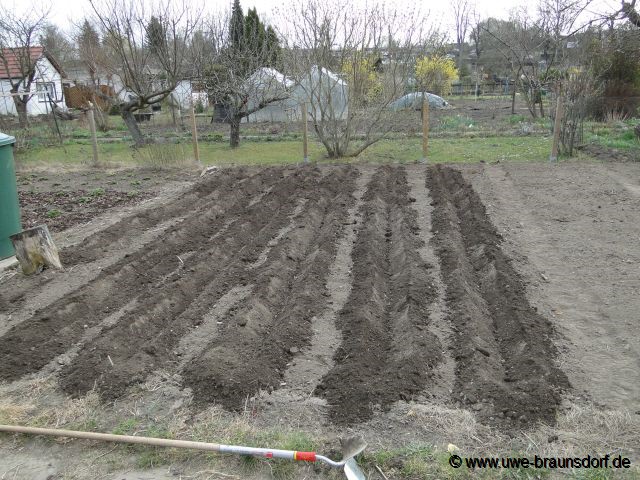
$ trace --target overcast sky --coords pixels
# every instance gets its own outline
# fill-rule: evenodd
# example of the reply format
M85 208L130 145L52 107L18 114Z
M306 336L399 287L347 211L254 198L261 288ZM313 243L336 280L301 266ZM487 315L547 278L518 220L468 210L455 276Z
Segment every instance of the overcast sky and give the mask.
M49 3L44 0L29 0L25 1L7 0L0 0L0 5L2 9L20 10L25 8L36 9L51 5L51 21L65 30L69 30L91 11L89 0L55 0ZM400 9L412 9L419 3L424 12L428 11L435 22L451 32L452 20L450 2L447 0L416 2L416 0L387 0L383 2L390 6L395 6ZM482 17L507 18L509 10L519 6L528 6L532 9L535 4L536 0L475 0L476 9ZM274 12L275 8L282 7L287 3L280 0L241 0L241 4L245 13L250 8L256 7L259 14L277 25L278 19ZM620 0L594 0L589 10L594 14L599 14L613 12L620 8ZM206 4L205 12L214 12L229 9L232 0L198 0L198 4ZM343 4L359 7L373 3L373 0L349 0Z

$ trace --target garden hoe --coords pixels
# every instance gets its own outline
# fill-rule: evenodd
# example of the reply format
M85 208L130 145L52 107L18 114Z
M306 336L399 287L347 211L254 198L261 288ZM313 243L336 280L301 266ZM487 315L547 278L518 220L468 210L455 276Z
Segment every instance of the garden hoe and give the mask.
M365 476L358 466L354 457L363 451L366 447L366 443L359 437L353 437L342 441L342 461L335 461L314 452L301 452L284 450L215 444L200 442L164 439L77 431L16 426L0 425L0 432L6 432L74 438L123 443L128 443L177 448L194 449L241 455L245 455L301 461L314 462L318 461L323 462L333 467L342 468L348 480L366 480Z

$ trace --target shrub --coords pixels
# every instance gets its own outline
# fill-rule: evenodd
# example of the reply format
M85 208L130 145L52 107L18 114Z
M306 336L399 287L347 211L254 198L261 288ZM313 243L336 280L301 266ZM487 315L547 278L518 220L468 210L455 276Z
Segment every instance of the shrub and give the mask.
M452 59L442 56L435 56L431 57L421 57L416 63L416 67L415 71L417 84L421 90L427 90L438 95L447 95L451 93L451 83L458 78L458 72L456 68L455 63Z

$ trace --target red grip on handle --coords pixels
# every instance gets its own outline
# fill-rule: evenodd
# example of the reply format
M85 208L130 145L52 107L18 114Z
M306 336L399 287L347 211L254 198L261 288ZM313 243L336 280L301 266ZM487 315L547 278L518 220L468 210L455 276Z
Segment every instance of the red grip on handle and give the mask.
M316 460L316 453L314 452L295 452L294 457L295 461L300 461L315 462Z

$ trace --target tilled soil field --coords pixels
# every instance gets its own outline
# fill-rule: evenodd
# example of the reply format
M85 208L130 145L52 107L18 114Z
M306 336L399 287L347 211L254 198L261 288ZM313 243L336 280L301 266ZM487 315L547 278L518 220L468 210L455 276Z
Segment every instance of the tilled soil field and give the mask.
M61 397L82 398L95 391L105 407L127 401L158 378L169 379L172 387L189 399L187 406L194 416L215 404L230 412L259 412L261 398L267 411L278 412L278 402L288 398L314 398L320 424L352 429L376 422L399 405L437 403L448 408L470 411L477 422L509 436L544 425L553 428L567 398L575 395L577 373L561 368L567 362L561 327L540 301L531 302L531 272L511 243L506 244L473 181L488 199L492 189L478 180L478 169L464 173L448 166L347 166L219 170L197 182L174 201L143 209L88 236L80 243L61 252L65 269L28 282L16 276L0 282L0 386L41 378L54 378ZM498 167L477 167L493 176Z
M122 221L88 238L80 247L61 253L67 268L99 258L107 245L180 215L180 221L155 239L101 271L97 278L40 309L0 337L0 380L11 381L46 368L57 370L63 391L78 397L96 388L104 401L118 399L156 368L184 365L179 371L198 404L218 403L236 411L260 391L278 389L289 362L310 343L311 318L323 308L327 298L326 280L349 209L354 203L356 168L342 167L330 169L268 169L255 173L231 169L199 183L178 202ZM562 390L570 386L557 366L552 326L527 303L523 284L499 246L500 239L486 215L481 200L459 172L446 167L430 168L425 178L434 202L433 225L454 335L452 346L457 367L454 397L479 407L481 417L501 417L512 427L542 420L552 423ZM436 297L432 267L421 258L417 214L404 167L378 167L368 183L358 215L362 217L353 248L353 281L350 294L335 321L344 339L334 355L334 365L322 378L315 393L326 399L334 422L351 423L370 418L374 409L387 407L396 400L411 400L435 383L434 369L442 360L443 346L429 328L429 310ZM250 292L244 302L232 306L216 323L217 329L200 351L188 353L177 349L180 339L201 326L212 306L231 290L246 287ZM8 292L5 309L19 304L24 292ZM98 329L90 342L83 338L89 329ZM192 359L186 364L179 358L187 353Z

